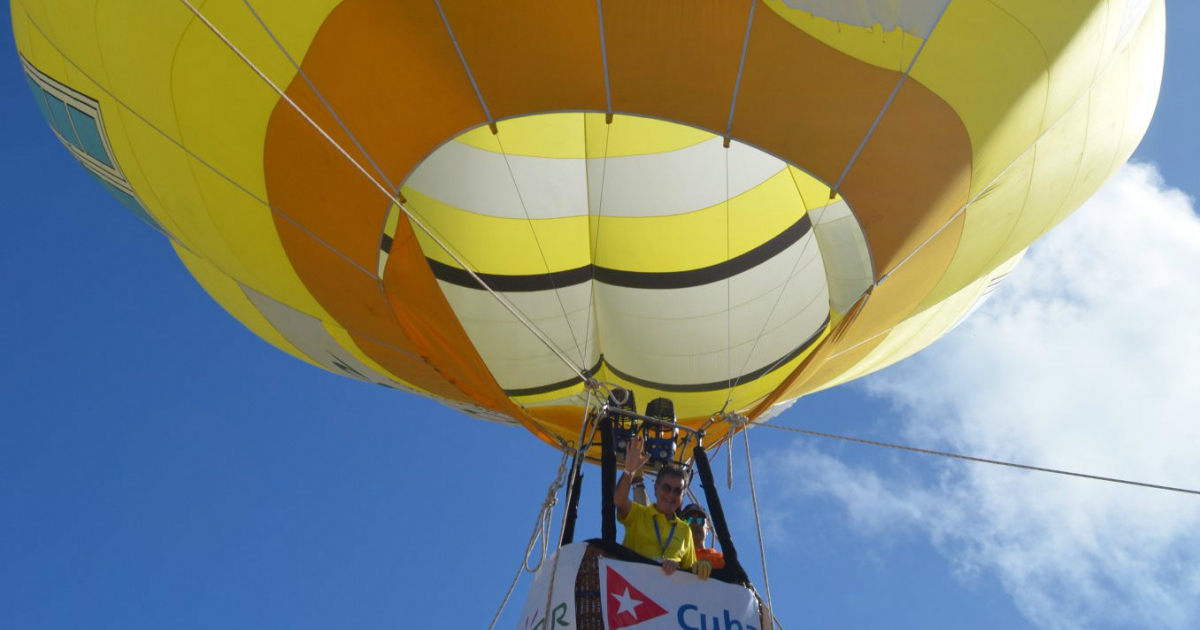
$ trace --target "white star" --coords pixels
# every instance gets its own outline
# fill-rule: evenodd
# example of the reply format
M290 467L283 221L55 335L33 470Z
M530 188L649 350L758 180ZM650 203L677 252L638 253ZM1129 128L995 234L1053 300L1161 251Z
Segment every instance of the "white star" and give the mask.
M629 589L627 586L623 595L612 595L620 602L618 614L628 612L636 619L635 608L643 602L634 598L629 595Z

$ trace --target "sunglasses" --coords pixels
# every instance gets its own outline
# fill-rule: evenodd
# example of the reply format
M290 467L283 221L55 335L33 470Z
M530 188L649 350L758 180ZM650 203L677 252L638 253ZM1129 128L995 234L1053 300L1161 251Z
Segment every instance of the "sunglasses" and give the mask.
M674 486L664 482L658 482L657 487L664 491L677 497L682 496L684 490L684 486Z
M690 525L694 524L705 525L707 518L704 516L688 516L683 518L683 520Z

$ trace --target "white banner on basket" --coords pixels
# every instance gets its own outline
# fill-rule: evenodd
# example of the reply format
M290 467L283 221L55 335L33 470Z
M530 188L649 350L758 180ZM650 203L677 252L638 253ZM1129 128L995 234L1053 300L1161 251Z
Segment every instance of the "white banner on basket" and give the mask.
M555 555L548 556L537 572L529 589L525 605L520 619L519 630L560 630L576 628L575 589L576 579L584 553L587 548L587 543L577 543L561 547L557 553L557 569L555 569ZM550 594L549 618L552 622L547 625L547 598ZM553 591L550 590L550 575L554 574Z
M602 558L599 562L600 582L603 601L601 607L606 630L620 630L631 627L637 630L760 630L760 615L758 601L748 589L711 579L703 581L688 572L680 571L666 577L659 566L625 562Z

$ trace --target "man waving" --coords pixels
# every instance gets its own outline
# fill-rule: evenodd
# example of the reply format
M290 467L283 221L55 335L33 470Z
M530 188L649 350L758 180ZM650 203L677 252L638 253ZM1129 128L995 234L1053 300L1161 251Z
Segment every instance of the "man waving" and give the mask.
M629 498L630 484L634 474L650 459L643 447L643 439L639 436L629 441L626 451L623 474L617 484L614 495L618 518L625 528L624 545L637 553L662 563L663 574L670 575L678 568L691 569L696 562L692 533L687 523L675 516L681 504L687 480L682 469L674 465L666 465L659 471L655 485L655 504L647 506L639 505ZM706 580L712 566L704 562L708 571L696 570L697 575Z

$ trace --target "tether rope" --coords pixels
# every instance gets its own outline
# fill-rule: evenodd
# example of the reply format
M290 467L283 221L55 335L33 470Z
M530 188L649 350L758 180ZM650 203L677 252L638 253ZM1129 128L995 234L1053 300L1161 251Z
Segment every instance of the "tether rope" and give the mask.
M762 532L760 514L757 500L748 435L748 431L744 427L742 430L750 490L755 521L764 583L769 620L774 626L774 610L769 582L765 548Z
M957 459L967 461L990 464L1038 472L1043 472L1102 481L1148 488L1196 495L1200 495L1200 490L1169 486L1055 469L945 452L840 435L790 427L762 422L755 425L796 433L900 450Z
M485 290L562 361L580 377L586 379L584 368L578 366L530 320L505 298L489 286L435 231L430 228L394 194L377 179L300 106L277 85L235 44L188 0L180 0L196 17L278 95L311 126L339 153L378 189L403 211L410 221L424 232Z

